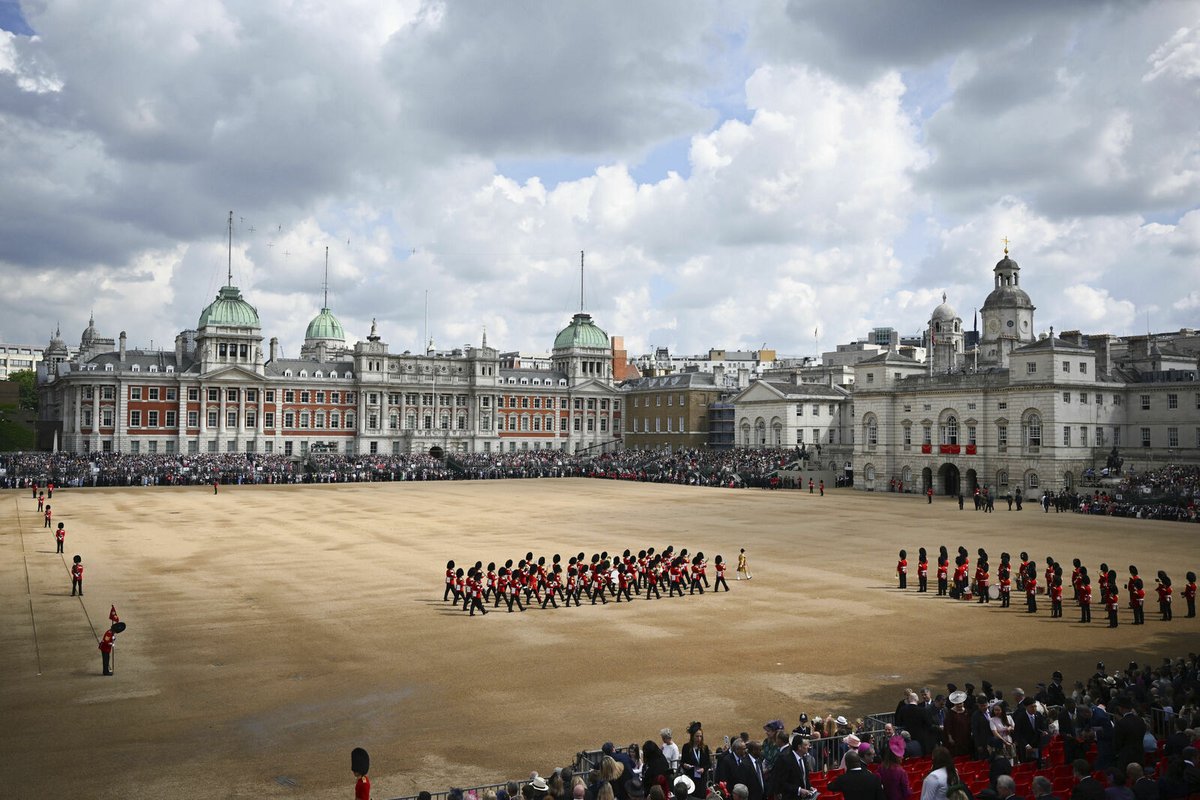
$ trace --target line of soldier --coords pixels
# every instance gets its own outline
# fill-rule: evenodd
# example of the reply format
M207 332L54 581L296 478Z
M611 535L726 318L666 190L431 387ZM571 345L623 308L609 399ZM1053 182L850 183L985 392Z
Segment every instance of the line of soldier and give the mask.
M996 585L992 586L987 551L979 547L976 567L972 576L968 550L960 546L954 558L954 568L951 576L949 551L941 545L936 563L937 595L960 599L975 597L980 605L999 598L1002 607L1009 607L1014 582L1018 592L1025 593L1027 613L1036 613L1039 589L1037 565L1024 550L1020 554L1021 564L1014 566L1009 552L1001 553ZM1118 574L1106 563L1101 563L1096 583L1097 599L1107 611L1109 627L1117 627L1120 604ZM1073 596L1080 609L1080 623L1092 622L1093 581L1086 567L1075 557L1069 578ZM1049 555L1046 559L1044 593L1049 600L1052 617L1063 617L1064 568ZM1144 624L1145 584L1136 565L1128 565L1129 576L1124 585L1133 615L1133 624ZM1155 587L1162 621L1173 620L1172 604L1174 591L1172 580L1164 570L1158 570ZM1187 605L1187 617L1195 618L1196 573L1188 570L1182 595ZM918 592L928 592L929 558L925 548L921 547L917 556ZM899 588L907 589L907 551L902 549L897 564Z

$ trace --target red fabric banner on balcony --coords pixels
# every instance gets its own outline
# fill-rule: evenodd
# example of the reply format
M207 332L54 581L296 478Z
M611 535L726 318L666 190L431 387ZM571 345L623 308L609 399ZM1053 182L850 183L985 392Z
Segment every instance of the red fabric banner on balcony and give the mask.
M931 444L921 444L921 452L924 454L929 454L932 452L932 448Z
M973 444L968 444L970 445L966 445L966 455L975 455L977 451L977 446Z

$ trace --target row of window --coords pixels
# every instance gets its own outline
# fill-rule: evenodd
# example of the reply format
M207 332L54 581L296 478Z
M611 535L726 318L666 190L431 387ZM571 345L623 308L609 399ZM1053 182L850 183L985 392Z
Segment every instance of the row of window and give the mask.
M664 418L656 417L654 419L653 432L658 433L664 432L671 433L686 433L685 416L680 416L676 418L668 417L665 418L665 429L663 425ZM640 418L642 434L651 432L650 422L650 418ZM638 424L639 420L635 418L630 420L631 427L629 429L631 433L638 433Z

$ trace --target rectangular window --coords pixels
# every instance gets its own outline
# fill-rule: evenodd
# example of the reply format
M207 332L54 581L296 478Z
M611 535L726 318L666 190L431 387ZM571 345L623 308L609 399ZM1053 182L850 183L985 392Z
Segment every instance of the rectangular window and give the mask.
M284 390L284 403L290 403L294 402L295 396L294 390Z
M1071 446L1071 426L1063 426L1063 442L1062 442L1064 446Z
M1173 448L1177 448L1179 445L1179 429L1176 427L1167 427L1167 433L1168 447Z
M177 411L167 411L165 414L165 426L169 428L174 428L177 424Z
M1080 446L1086 447L1088 444L1088 430L1087 426L1080 426L1079 432L1080 436Z
M187 391L187 397L188 401L198 401L198 389L194 387L189 387Z
M1036 362L1026 362L1026 370L1027 374L1035 374L1037 370L1036 369Z
M574 410L582 410L582 400L579 398L574 398Z
M1151 446L1151 429L1148 427L1143 427L1140 429L1141 433L1141 446L1147 448Z
M218 452L218 442L215 440L209 440L207 443L207 451L210 453L214 453Z
M284 454L288 456L293 455L293 441L284 441Z
M1150 410L1150 394L1140 394L1141 408L1143 410Z
M595 419L592 417L587 417L587 431L590 432L594 431L595 427Z
M1095 405L1103 405L1103 393L1095 393Z
M1080 404L1087 404L1089 398L1088 393L1082 391L1079 395L1079 400Z
M187 424L189 428L197 428L199 425L199 417L197 411L187 411Z
M803 429L796 429L796 444L804 444L804 433Z
M300 403L310 403L310 392L306 390L302 390L300 393Z
M912 442L911 425L903 425L903 445L907 447L911 446Z
M815 417L820 416L820 405L814 404L812 407L812 415Z
M147 412L147 423L148 427L154 428L158 427L159 421L159 412L155 410L151 410Z
M247 402L257 402L257 390L253 389L247 389L245 393L245 398Z
M115 387L110 386L106 386L102 388L101 396L103 400L111 400L115 398Z
M968 436L967 444L972 445L977 445L976 436L976 427L972 425L973 426L968 426L967 432Z
M1167 396L1167 403L1168 409L1178 409L1178 395L1174 393L1169 393Z
M284 428L291 429L295 427L295 416L294 412L289 411L284 413Z
M1071 401L1071 392L1062 392L1062 398L1063 402L1069 404Z
M274 429L275 425L275 412L264 412L264 426L269 429Z
M932 443L932 425L923 425L923 437L922 444L928 445Z
M1002 451L1006 450L1007 444L1007 425L999 425L997 428L997 442L998 448Z
M245 425L248 430L256 428L257 418L256 411L252 410L247 410L245 416Z
M132 410L130 413L130 427L141 427L141 412L138 410Z
M264 394L265 396L265 402L271 403L275 402L275 390L265 390Z
M158 387L148 387L148 400L160 400L160 391Z
M237 428L238 413L236 410L227 410L226 425L227 428Z
M580 432L582 429L582 418L576 415L573 419L573 430L576 432Z
M1114 406L1122 406L1122 399L1120 395L1113 394L1113 398L1113 402L1112 400Z
M208 400L212 402L219 402L219 390L214 388L210 388L207 392ZM210 443L210 449L215 451L215 443Z
M1062 366L1062 373L1070 373L1070 362L1065 360L1061 362Z
M1088 365L1087 362L1079 362L1078 367L1078 371L1082 374L1087 374L1087 369Z
M997 407L998 409L1003 410L1007 408L1007 402L1001 401L1002 402L998 402Z
M1119 426L1113 426L1113 444L1116 448L1121 446L1121 430Z
M142 400L142 391L141 387L133 386L135 387L130 387L130 400Z
M797 403L796 410L796 417L800 417L804 416L804 407L803 403Z
M237 402L238 398L238 389L234 388L230 388L226 390L226 402Z
M1104 430L1102 426L1097 425L1094 430L1095 436L1095 445L1098 447L1104 447Z
M136 440L130 441L130 452L137 455L140 451L140 441Z
M559 429L562 433L567 431L568 421L566 417L561 417L559 421Z

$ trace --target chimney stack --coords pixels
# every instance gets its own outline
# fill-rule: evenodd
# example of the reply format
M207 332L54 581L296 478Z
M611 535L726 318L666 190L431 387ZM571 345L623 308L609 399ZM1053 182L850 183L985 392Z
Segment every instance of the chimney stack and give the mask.
M278 337L272 337L269 343L270 361L273 362L277 359L278 343Z
M127 337L125 331L121 331L119 335L119 361L123 363L126 359L126 349Z

